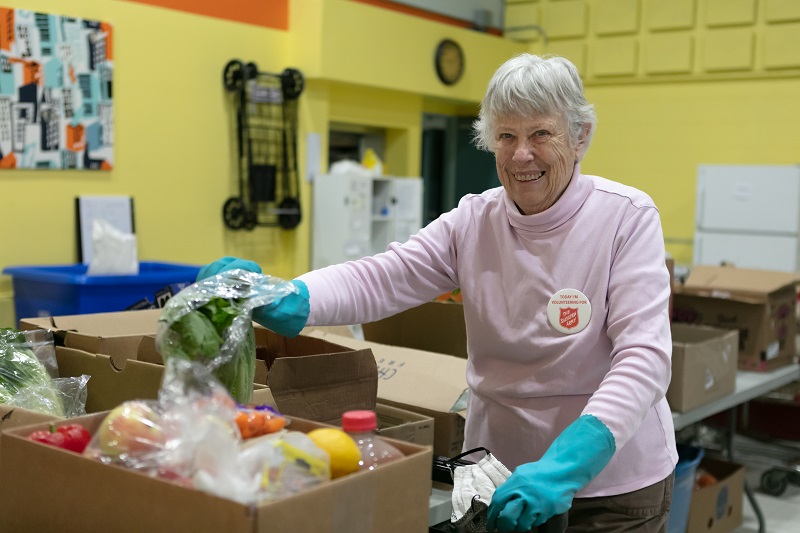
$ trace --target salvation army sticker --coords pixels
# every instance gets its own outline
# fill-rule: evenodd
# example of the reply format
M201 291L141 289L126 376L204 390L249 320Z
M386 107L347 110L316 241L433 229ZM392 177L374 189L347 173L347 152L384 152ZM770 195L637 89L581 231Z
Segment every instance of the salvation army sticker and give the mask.
M580 291L573 289L563 289L556 292L550 299L547 309L547 314L549 322L557 331L567 334L574 334L580 332L588 325L591 315L591 305L588 298Z

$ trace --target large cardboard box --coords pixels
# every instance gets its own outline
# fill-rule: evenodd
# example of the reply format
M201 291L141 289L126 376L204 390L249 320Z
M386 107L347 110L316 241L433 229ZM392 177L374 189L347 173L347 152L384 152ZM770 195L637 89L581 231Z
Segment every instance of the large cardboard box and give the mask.
M6 430L0 440L0 466L3 482L0 486L0 531L113 531L117 532L168 531L175 533L226 532L294 533L299 532L422 533L427 531L431 485L431 452L429 448L400 441L390 442L404 453L405 457L373 471L362 471L319 485L301 493L271 503L249 506L118 467L106 465L80 455L25 439L29 432L47 426L40 425ZM75 420L93 431L98 427L104 412ZM322 424L295 418L290 429L306 432Z
M666 396L672 411L684 412L735 392L738 355L738 331L680 323L673 323L672 328L672 379Z
M352 409L376 409L382 434L425 445L433 445L433 418L416 413L377 405L377 368L374 356L369 349L354 349L311 336L285 337L255 324L257 350L254 401L275 406L284 414L337 425L344 411ZM83 373L103 378L89 381L88 413L109 409L129 398L134 390L144 398L156 398L163 370L163 360L156 347L155 338L161 309L26 319L20 322L22 329L47 329L53 332L56 343L72 351L61 350L66 370L71 376ZM127 374L121 372L128 367Z
M724 533L733 531L742 524L742 516L744 485L744 466L734 463L712 458L704 457L696 472L706 471L717 479L717 483L697 489L692 493L687 526L687 533Z
M727 329L737 329L739 333L738 367L745 370L766 371L791 363L796 353L795 344L796 329L795 310L797 297L796 290L800 277L795 273L697 265L692 269L683 286L677 290L674 299L674 322L700 324Z
M467 358L467 335L463 307L461 303L432 301L375 322L362 324L364 340L387 345L397 346Z
M428 302L381 320L360 325L364 340L389 345L397 346L467 358L467 334L463 306L460 302L460 295L456 298L449 294L443 295L445 299ZM349 332L355 326L317 327L327 333L357 338ZM674 260L667 257L665 264L670 276L670 287L674 287ZM671 290L670 297L670 316L672 316L673 295Z
M312 335L358 350L370 349L374 355L378 369L378 399L380 403L419 413L434 418L434 454L450 457L457 455L462 451L467 394L466 373L466 360L459 357L360 340L312 330Z

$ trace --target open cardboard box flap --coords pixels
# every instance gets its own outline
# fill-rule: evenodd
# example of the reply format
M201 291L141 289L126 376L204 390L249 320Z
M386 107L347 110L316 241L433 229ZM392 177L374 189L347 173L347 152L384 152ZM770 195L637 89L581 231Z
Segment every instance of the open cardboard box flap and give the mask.
M20 328L24 330L35 329L46 329L52 332L56 346L62 346L95 354L104 354L110 356L115 367L123 369L128 359L137 359L147 362L156 363L161 362L145 355L155 351L155 338L160 309L46 317L24 319L20 321ZM139 356L144 348L145 356Z
M307 419L336 425L340 424L342 415L345 411L367 409L374 411L377 397L377 367L372 353L368 350L356 350L332 354L285 357L276 358L266 378L277 408L281 412Z
M462 412L466 406L465 400L467 388L466 379L466 359L443 354L364 341L316 331L310 334L357 350L370 349L374 355L378 369L378 399L405 404L413 404L419 407L433 411L447 413Z
M763 270L746 269L724 266L695 265L691 270L688 277L679 291L684 294L731 299L748 303L766 303L770 294L800 283L800 277L797 273Z
M76 331L89 336L108 337L137 335L151 335L156 333L158 320L162 311L161 309L72 315L49 317L27 318L20 320L20 328L25 329L33 329L37 328L51 330L56 336L63 337L68 331Z

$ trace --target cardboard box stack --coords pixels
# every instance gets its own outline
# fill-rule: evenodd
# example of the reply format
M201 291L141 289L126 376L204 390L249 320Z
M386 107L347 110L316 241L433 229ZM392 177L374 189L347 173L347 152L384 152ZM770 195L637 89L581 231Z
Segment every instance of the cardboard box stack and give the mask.
M272 405L284 414L337 425L343 412L350 409L373 409L379 416L381 435L426 445L433 445L434 431L432 418L377 403L377 369L374 356L369 349L356 350L321 339L302 335L295 338L287 338L256 325L257 360L256 365L254 402ZM50 329L59 345L56 349L61 374L66 377L87 374L91 376L88 385L87 413L111 409L123 401L133 398L156 398L163 373L163 361L156 348L155 335L161 309L25 319L20 321L21 329Z
M672 328L673 349L672 354L672 379L666 396L672 411L684 412L725 396L734 392L736 380L738 355L738 331L689 324L673 323Z
M271 403L291 419L290 429L307 431L324 423L339 424L342 412L349 409L375 409L382 421L381 436L406 440L391 442L407 456L374 472L361 472L320 485L300 494L253 507L115 467L109 467L72 453L29 441L25 436L50 424L55 418L0 405L0 415L5 414L0 441L0 470L3 480L0 489L0 531L54 530L67 515L71 529L95 530L99 527L116 531L168 530L173 531L327 531L402 532L427 530L434 426L431 417L376 402L379 372L375 357L369 348L352 348L315 337L286 338L258 326L257 335L260 375L254 396L255 403ZM57 340L56 355L61 376L90 375L86 417L75 419L95 429L107 411L130 399L156 399L164 370L154 342L159 310L22 319L22 329L50 328ZM39 503L44 498L49 502L44 513ZM46 490L39 482L48 478ZM81 491L73 490L80 479Z
M795 317L795 309L797 298L797 286L800 276L796 273L697 265L692 269L683 286L675 289L673 322L699 324L726 329L736 329L739 333L738 369L754 371L766 371L792 363L796 354L795 339L797 328Z

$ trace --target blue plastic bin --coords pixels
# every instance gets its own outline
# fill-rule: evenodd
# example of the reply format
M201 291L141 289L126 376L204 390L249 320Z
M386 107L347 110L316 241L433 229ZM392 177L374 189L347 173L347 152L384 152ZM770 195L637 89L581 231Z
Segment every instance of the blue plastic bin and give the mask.
M14 266L4 268L3 273L12 276L16 320L42 316L56 316L121 311L146 298L153 299L155 293L171 285L193 283L201 266L171 263L140 262L138 275L114 275L88 276L86 272L88 267L82 264L49 266Z
M691 499L695 481L695 474L698 466L704 456L703 448L679 444L677 447L679 459L675 469L675 476L671 507L668 518L667 533L685 533L688 521Z

